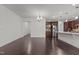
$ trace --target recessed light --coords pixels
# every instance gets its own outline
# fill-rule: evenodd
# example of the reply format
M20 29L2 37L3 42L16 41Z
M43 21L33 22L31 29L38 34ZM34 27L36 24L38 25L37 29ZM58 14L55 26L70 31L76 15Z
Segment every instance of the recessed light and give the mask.
M75 19L78 19L78 16L76 16Z
M75 6L77 4L72 4L72 6Z
M66 18L65 22L69 21L67 20Z

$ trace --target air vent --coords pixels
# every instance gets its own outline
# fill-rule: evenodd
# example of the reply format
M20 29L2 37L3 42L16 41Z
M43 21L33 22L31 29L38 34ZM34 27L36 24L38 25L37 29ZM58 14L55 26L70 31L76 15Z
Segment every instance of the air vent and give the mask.
M78 9L79 7L78 3L76 6L75 4L75 8Z
M76 6L77 10L79 7L79 6Z

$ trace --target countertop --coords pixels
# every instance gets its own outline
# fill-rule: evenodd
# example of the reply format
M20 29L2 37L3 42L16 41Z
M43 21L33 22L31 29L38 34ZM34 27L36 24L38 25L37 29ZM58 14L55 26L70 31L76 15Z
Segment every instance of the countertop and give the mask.
M78 34L79 36L79 33L75 32L57 32L60 34Z

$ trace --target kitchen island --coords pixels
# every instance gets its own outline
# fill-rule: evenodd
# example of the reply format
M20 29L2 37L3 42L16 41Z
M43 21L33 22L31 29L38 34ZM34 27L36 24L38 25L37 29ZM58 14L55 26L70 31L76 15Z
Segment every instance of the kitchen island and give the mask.
M79 48L79 33L73 32L58 32L58 39L67 43L75 47Z

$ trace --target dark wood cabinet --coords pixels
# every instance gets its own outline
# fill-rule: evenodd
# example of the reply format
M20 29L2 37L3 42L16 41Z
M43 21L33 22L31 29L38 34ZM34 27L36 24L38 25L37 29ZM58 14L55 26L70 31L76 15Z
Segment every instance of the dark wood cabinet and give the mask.
M68 22L64 22L64 31L68 31Z
M46 38L52 38L58 35L55 34L55 31L58 31L58 22L57 21L55 22L46 22Z
M46 22L46 38L52 38L52 22Z
M79 19L75 20L66 22L64 22L64 31L73 31L73 29L77 29L77 28L79 25Z

